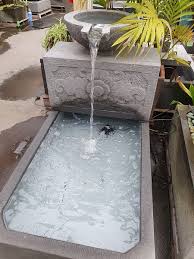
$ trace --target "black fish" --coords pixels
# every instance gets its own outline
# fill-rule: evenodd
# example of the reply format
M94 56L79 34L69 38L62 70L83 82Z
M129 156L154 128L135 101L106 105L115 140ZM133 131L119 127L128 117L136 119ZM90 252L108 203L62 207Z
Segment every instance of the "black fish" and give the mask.
M107 125L103 127L100 131L100 132L104 132L105 135L109 135L110 133L114 132L114 128L112 127L108 124Z

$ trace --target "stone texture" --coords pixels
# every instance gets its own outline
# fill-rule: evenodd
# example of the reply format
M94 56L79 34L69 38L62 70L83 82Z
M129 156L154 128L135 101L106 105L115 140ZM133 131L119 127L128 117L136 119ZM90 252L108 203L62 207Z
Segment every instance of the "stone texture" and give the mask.
M119 27L120 28L124 26L122 25L117 25L113 24L125 16L129 14L128 13L119 11L92 9L94 10L86 11L76 11L69 13L64 16L64 20L69 32L70 32L71 36L74 40L78 42L85 47L88 48L88 39L87 35L89 32L91 28L92 24L103 24L105 25L102 31L103 36L100 43L99 50L102 51L106 51L112 49L112 44L115 42L119 35L121 35L124 33L118 32Z
M191 111L191 107L187 106L182 106L181 108L180 106L178 110L179 112L181 123L182 131L184 139L185 146L186 152L188 158L188 162L189 166L190 174L192 180L193 186L194 188L194 146L192 142L191 133L190 133L187 119L186 114Z
M51 6L54 7L64 7L65 9L65 13L69 13L69 12L73 11L73 4L71 3L67 0L51 0Z
M129 118L140 120L149 120L158 79L160 66L160 59L155 49L151 49L147 55L142 57L137 57L131 56L127 58L120 59L116 59L114 55L106 54L102 55L98 55L96 63L95 78L95 88L94 92L95 100L95 113L102 116L102 112L105 116ZM43 59L51 106L57 109L77 112L90 113L90 90L91 84L90 80L91 68L89 51L86 50L81 46L76 43L64 43L60 42L46 54Z
M187 124L186 113L189 111L188 106L183 107L178 109L180 110L175 114L173 121L172 130L170 135L169 144L169 151L170 163L172 178L172 186L174 199L174 203L176 215L176 223L174 228L174 232L178 231L177 232L178 236L177 242L175 242L175 249L174 253L176 259L194 259L194 193L193 184L191 176L193 172L191 165L193 157L192 153L188 154L188 148L187 144L192 145L192 142ZM191 150L193 151L193 147Z
M41 1L36 1L28 2L28 5L30 9L32 12L33 13L39 13L47 10L51 8L51 4L50 0L39 0Z

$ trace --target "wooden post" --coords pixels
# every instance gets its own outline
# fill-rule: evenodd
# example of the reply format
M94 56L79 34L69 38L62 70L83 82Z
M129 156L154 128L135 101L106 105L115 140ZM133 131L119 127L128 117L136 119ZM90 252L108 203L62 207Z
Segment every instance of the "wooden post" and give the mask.
M87 9L89 10L93 9L93 0L87 0Z
M74 0L73 3L74 9L75 11L80 10L88 10L92 9L93 5L93 0Z
M87 0L75 0L73 1L74 11L85 10L87 9Z

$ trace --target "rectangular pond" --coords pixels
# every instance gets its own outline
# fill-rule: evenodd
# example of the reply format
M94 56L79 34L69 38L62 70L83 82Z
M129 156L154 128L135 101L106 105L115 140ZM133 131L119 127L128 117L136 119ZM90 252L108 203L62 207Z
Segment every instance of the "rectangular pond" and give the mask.
M6 259L19 259L23 257L27 259L33 256L38 259L71 259L137 259L155 259L154 231L153 224L151 176L149 146L149 124L137 121L114 119L103 117L95 117L94 121L93 134L96 144L94 153L88 153L89 125L89 117L85 115L74 115L61 112L51 112L37 135L17 166L8 182L2 191L0 197L0 254ZM104 127L108 125L114 130L109 135L105 134Z
M83 116L68 116L60 113L51 127L47 135L43 141L21 180L17 186L4 211L4 218L7 228L17 231L64 241L121 252L126 252L137 244L140 238L140 188L141 154L141 123L137 122L95 117L93 134L96 141L96 149L95 153L91 154L87 152L87 148L89 135L89 117ZM108 123L115 130L107 136L102 130Z

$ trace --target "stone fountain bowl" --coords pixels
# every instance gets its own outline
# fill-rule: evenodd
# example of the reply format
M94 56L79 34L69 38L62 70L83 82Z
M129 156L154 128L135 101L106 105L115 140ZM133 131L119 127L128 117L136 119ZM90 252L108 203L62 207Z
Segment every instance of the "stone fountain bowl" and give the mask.
M96 9L98 10L81 11L77 11L71 12L65 15L64 17L65 23L70 34L73 39L82 45L87 48L89 47L88 37L87 36L93 24L94 25L99 24L103 24L103 31L102 29L103 36L100 43L99 50L100 51L108 51L112 49L112 45L119 36L123 34L117 30L125 25L121 25L113 24L116 22L120 19L128 15L128 13L119 11L111 10L100 10Z

